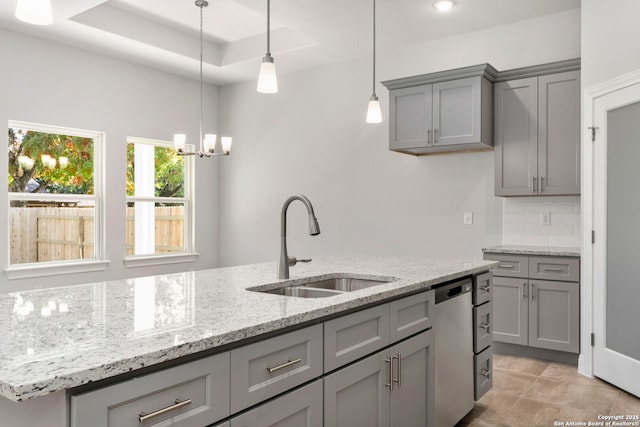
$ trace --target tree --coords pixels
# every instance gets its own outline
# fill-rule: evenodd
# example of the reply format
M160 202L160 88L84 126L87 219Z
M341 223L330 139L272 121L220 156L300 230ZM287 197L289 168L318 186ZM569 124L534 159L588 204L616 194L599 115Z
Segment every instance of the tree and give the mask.
M176 154L175 150L163 147L155 146L154 151L155 175L155 197L184 197L184 165L182 157ZM135 183L134 179L135 173L135 167L134 154L135 144L129 143L127 147L127 196L135 196Z
M10 192L52 193L63 194L93 194L94 189L93 176L93 140L88 138L9 128L8 186ZM48 155L56 162L45 160L42 155ZM27 159L31 164L30 169L23 159Z

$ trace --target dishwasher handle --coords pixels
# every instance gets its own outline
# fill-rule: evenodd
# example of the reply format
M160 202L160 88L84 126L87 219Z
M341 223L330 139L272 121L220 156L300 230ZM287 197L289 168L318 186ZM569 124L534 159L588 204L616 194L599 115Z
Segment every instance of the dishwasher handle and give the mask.
M440 303L459 296L469 292L471 292L471 279L467 278L468 279L459 280L446 284L439 286L435 288L435 305Z

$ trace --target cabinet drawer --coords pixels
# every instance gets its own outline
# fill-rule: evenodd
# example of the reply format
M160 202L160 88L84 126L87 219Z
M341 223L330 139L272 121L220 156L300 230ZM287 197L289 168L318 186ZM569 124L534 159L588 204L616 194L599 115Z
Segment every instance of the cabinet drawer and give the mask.
M489 272L474 276L473 301L473 305L477 306L482 304L491 300L491 295L492 291L491 287L492 283L492 274Z
M492 358L493 352L492 347L489 347L481 353L474 356L474 398L477 402L485 393L491 389L492 385L493 372L492 371Z
M71 399L71 427L130 427L167 425L185 427L200 427L208 425L229 415L229 354L228 352L163 370L89 392L73 395ZM147 416L147 421L140 421L140 417Z
M579 280L579 259L568 257L529 257L529 278L536 279L578 282Z
M313 326L251 344L231 351L231 413L236 412L260 402L321 375L322 371L322 324Z
M528 257L526 256L507 255L490 253L484 253L484 260L490 260L499 261L498 265L492 269L493 276L521 277L526 279L529 274L529 266Z
M231 420L229 427L322 427L323 419L323 383L321 379L292 392L288 393L255 408Z
M428 291L397 300L389 303L390 325L390 342L396 342L414 334L427 329L433 325L433 320L435 301L434 291Z
M328 372L384 347L390 343L389 322L389 304L384 304L332 320L324 323L324 372Z
M474 353L478 353L492 344L493 339L492 338L492 302L488 302L480 306L473 308L474 320L473 319L474 327L474 333L473 337L474 345Z

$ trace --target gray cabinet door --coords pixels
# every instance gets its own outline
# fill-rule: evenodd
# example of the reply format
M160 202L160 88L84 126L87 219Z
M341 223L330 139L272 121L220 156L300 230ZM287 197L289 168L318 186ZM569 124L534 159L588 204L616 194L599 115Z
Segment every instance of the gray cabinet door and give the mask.
M432 127L432 85L423 85L414 87L394 90L390 92L390 109L389 113L390 121L389 127L390 131L389 148L393 150L422 147L428 146L430 142L430 131Z
M580 194L580 75L579 71L566 72L538 77L539 96L538 101L538 174L539 178L538 193L542 195L569 195Z
M482 93L481 76L462 79L433 84L433 133L432 140L434 145L446 145L472 143L481 141L481 97Z
M259 406L231 420L230 427L323 427L323 389L322 380L320 379L312 383L292 392L283 395L273 400Z
M538 132L537 119L538 93L538 79L535 77L498 83L494 85L495 116L495 195L500 196L529 195L537 193L537 149Z
M389 384L390 374L388 352L385 350L368 357L334 373L324 378L324 427L389 427L389 388L384 384Z
M493 277L493 340L501 342L524 345L528 345L528 281L525 279L502 277Z
M579 353L579 284L577 283L537 280L531 280L530 287L529 346L576 353Z
M435 373L433 339L433 330L429 330L392 347L389 354L397 359L394 360L393 380L397 380L394 384L394 388L390 394L390 427L419 427L430 426L434 424Z
M435 313L435 292L431 290L393 301L389 303L390 343L396 342L427 329L432 326Z

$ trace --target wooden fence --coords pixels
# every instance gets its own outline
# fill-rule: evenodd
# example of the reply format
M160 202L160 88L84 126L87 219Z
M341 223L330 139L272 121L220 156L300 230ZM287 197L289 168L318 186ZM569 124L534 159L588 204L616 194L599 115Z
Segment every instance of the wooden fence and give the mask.
M10 264L70 260L89 259L94 257L94 223L93 208L47 207L10 207ZM155 253L184 252L184 206L169 206L167 207L156 207L155 236ZM134 255L135 230L134 208L127 207L126 220L126 255Z

